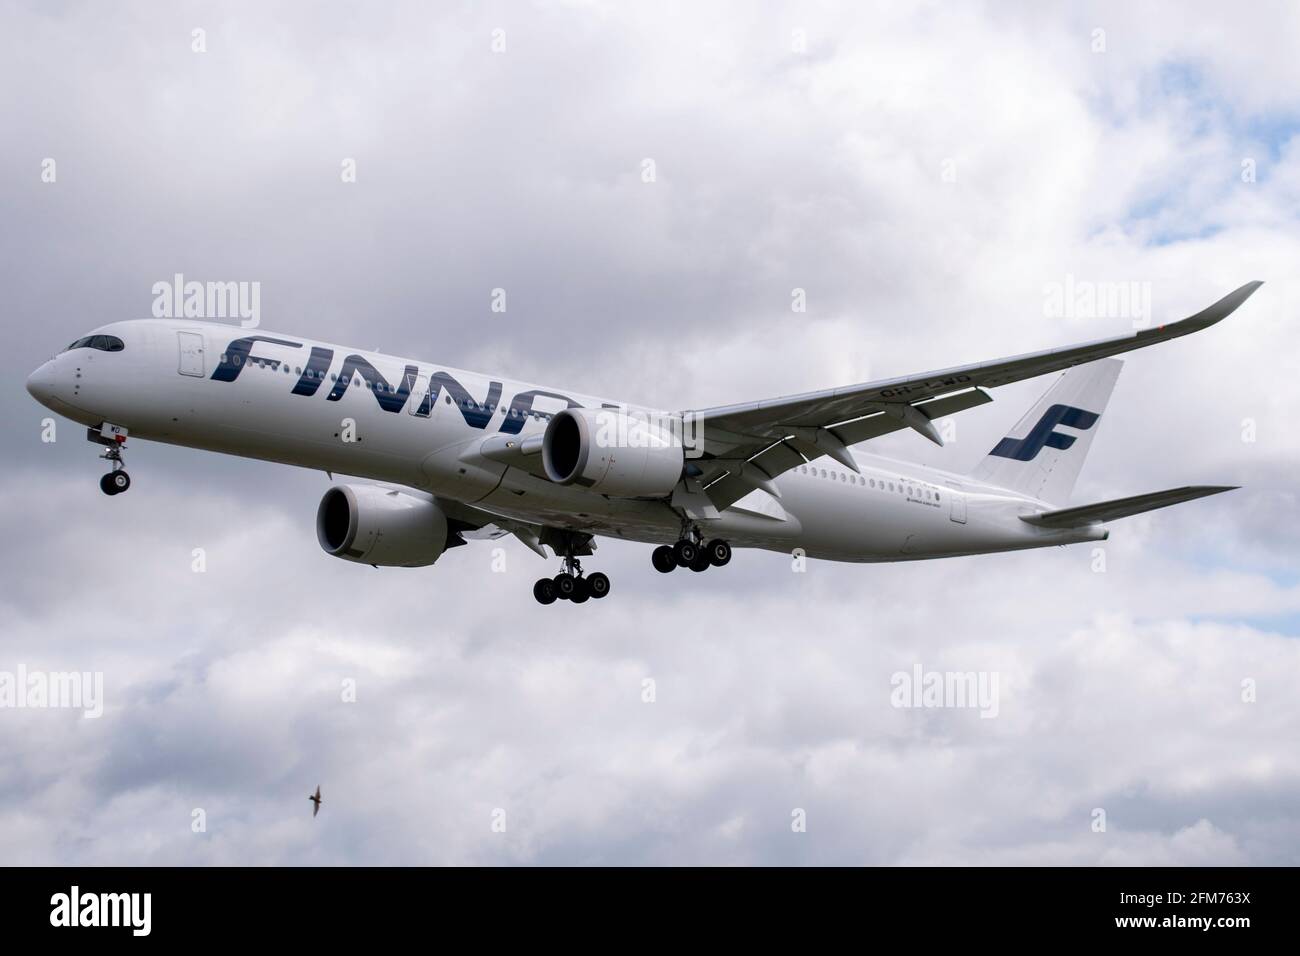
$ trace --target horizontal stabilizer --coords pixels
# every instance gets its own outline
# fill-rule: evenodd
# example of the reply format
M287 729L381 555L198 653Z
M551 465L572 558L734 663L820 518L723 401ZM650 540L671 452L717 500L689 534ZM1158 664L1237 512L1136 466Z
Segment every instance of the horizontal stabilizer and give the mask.
M1233 490L1239 486L1189 486L1179 488L1133 496L1089 505L1022 515L1021 519L1031 524L1051 528L1069 528L1131 516L1207 496Z

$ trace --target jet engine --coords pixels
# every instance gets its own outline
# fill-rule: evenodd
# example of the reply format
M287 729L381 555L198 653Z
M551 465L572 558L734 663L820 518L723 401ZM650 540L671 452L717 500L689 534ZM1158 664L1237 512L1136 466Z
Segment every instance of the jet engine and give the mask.
M684 451L680 435L674 433L669 421L654 421L650 416L617 408L570 408L556 413L544 432L542 454L544 471L550 480L561 485L575 484L605 495L622 498L661 497L670 493L680 479L684 464Z
M327 553L343 559L377 566L414 567L432 565L445 549L448 537L448 523L445 514L432 499L397 489L376 485L354 485L342 484L331 487L322 498L317 512L316 527L319 542Z

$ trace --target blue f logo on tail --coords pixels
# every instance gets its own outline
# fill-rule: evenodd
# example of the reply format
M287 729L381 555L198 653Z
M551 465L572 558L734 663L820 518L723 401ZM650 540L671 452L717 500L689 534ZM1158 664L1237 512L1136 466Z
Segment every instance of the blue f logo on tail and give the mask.
M1051 405L1030 432L1022 439L1003 438L989 454L1021 461L1030 461L1046 446L1060 450L1068 449L1077 438L1054 430L1059 425L1084 430L1090 429L1098 420L1099 415L1082 409L1062 404Z

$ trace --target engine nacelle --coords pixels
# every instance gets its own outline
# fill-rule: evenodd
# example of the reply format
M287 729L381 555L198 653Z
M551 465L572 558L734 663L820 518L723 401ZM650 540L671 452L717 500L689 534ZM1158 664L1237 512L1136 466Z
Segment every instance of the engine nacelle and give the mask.
M318 508L316 527L319 542L327 553L343 559L378 566L414 567L432 565L445 549L448 536L447 517L434 501L417 495L376 485L343 485L332 486L324 495Z
M560 485L577 484L602 494L620 498L661 497L670 493L680 479L684 465L684 451L680 434L675 434L670 422L655 421L650 416L617 408L570 408L557 413L549 423L544 434L542 451L543 465L548 479Z

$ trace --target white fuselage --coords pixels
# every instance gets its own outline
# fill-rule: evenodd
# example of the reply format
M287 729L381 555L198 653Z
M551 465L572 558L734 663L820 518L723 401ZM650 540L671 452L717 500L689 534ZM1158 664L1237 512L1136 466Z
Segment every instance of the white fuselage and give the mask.
M29 388L46 406L89 427L109 422L129 428L129 436L410 486L515 520L649 543L669 543L680 537L681 517L665 500L619 499L556 483L467 452L492 434L540 435L553 414L567 407L616 404L600 398L311 340L300 336L194 321L160 319L119 322L95 331L118 336L125 347L113 352L83 347L62 352L31 375ZM727 538L732 544L844 561L892 561L1022 549L1101 539L1101 529L1051 530L1023 522L1018 517L1051 506L965 477L872 455L856 455L860 476L824 457L778 477L779 499L758 490L725 510L717 521L700 522L707 536ZM431 379L438 385L433 402L422 402Z

